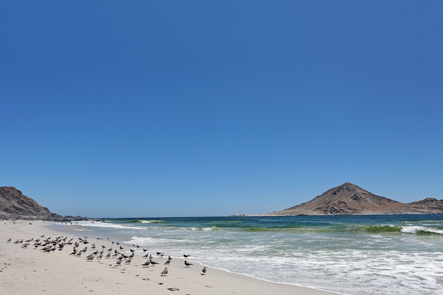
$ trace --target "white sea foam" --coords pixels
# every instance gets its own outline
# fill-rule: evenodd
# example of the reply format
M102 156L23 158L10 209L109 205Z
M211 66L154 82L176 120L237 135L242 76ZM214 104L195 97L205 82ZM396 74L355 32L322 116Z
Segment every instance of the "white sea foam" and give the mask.
M145 229L144 227L140 227L128 225L114 224L113 223L99 222L93 221L95 222L86 221L88 222L78 222L77 225L87 227L93 227L108 228L127 229Z
M258 237L254 234L246 235L242 232L240 236L224 231L215 235L210 231L194 231L190 232L176 231L167 235L168 239L163 238L134 236L127 243L150 247L150 249L164 252L174 257L181 257L183 253L191 254L192 260L209 266L247 275L270 281L315 287L346 294L400 294L404 295L427 294L439 294L442 284L438 279L443 268L443 252L405 252L394 250L387 251L374 249L364 250L355 249L351 250L333 249L328 246L316 250L295 247L299 243L290 236L285 236L288 245L280 249L271 244L277 239L280 243L285 240L278 237L264 237L261 233ZM414 236L410 236L412 240L405 236L404 244L416 242ZM340 243L349 243L346 238L334 237ZM322 237L327 244L327 237ZM402 239L400 235L396 239Z
M171 240L167 239L144 237L142 237L134 236L128 241L123 242L126 244L135 244L140 246L143 247L154 245L159 245L159 244L171 242Z
M430 233L443 234L443 230L440 230L428 227L420 226L403 226L401 232L405 233L414 234L421 232L426 232Z
M212 227L194 227L178 228L181 230L185 230L202 231L208 231L219 230L219 228L214 226Z

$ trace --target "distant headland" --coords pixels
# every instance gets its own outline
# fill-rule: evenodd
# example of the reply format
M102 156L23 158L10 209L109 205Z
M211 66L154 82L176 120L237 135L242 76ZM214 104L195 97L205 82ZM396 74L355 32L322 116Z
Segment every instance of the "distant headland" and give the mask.
M19 190L11 186L0 187L0 219L36 219L60 221L65 221L84 220L88 218L77 216L62 216L52 212L46 207L41 206L34 200L26 196Z
M347 215L394 214L436 214L443 213L443 199L439 200L432 198L427 198L420 201L409 203L403 203L387 198L373 194L351 183L347 182L339 186L333 188L329 190L309 201L283 210L261 215L262 216L282 216L305 215Z

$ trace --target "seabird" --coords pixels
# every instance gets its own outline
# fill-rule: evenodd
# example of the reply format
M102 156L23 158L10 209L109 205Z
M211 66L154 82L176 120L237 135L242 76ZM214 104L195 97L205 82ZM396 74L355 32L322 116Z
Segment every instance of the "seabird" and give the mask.
M150 259L149 258L150 263L154 265L157 264L159 263L154 261Z
M141 265L143 266L149 266L151 263L149 259L147 262L146 260L146 262Z
M207 271L207 267L205 265L204 268L202 270L202 274L205 275Z
M164 276L168 274L168 269L166 266L165 268L161 273L162 276Z
M183 254L184 257L186 258L190 256L190 255Z
M169 265L171 261L171 259L169 259L163 264L168 265Z
M190 267L189 266L194 264L187 262L187 260L185 260L184 263L186 267Z
M7 241L7 242L11 242L11 238L10 237Z
M117 260L116 265L116 266L120 266L122 260Z
M46 252L50 252L52 250L51 246L47 246L43 248L42 251Z
M88 261L89 260L93 260L95 256L95 254L93 253L91 254L86 257Z

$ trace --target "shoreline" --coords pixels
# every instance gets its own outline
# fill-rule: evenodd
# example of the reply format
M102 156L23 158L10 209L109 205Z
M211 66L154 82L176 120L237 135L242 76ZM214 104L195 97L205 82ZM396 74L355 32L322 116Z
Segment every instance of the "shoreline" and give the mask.
M82 238L81 232L86 233L90 231L80 225L76 224L69 225L64 225L57 222L50 221L47 225L48 227L57 232L69 233L77 236ZM216 267L210 267L210 268L236 275L243 276L261 281L264 281L269 283L286 285L305 288L317 290L326 292L331 293L332 291L325 290L308 286L301 285L282 282L277 282L261 278L255 277L253 275L249 275L244 273L239 273L231 271L230 270ZM121 237L113 237L114 240L127 245L131 244L120 238ZM66 226L72 226L82 230L76 230L75 228L71 230L62 230L67 229ZM189 260L196 265L198 265L202 268L204 266L202 263ZM348 295L343 293L338 292L334 292L331 294ZM84 220L78 222L91 222L91 220ZM109 237L101 234L99 236L107 238ZM181 257L176 257L176 259L185 260ZM101 222L100 220L93 222Z
M40 250L35 250L32 241L26 249L22 249L22 243L13 244L18 239L37 239L42 235L63 236L79 241L83 231L74 232L62 231L61 226L50 226L53 224L40 221L3 221L0 226L0 268L1 274L0 283L5 292L13 294L21 293L36 294L77 294L86 290L99 294L127 294L171 294L169 288L177 288L176 294L212 294L216 295L233 294L279 294L332 295L337 293L291 284L273 282L246 275L215 268L209 268L206 275L201 274L202 265L196 262L189 268L183 265L185 259L174 257L168 267L169 273L165 276L160 275L166 259L158 256L148 248L148 252L154 256L153 260L159 262L159 265L144 268L140 265L147 260L139 255L134 255L132 263L119 266L115 266L116 259L103 257L100 261L95 260L88 262L85 257L95 250L89 249L79 258L71 256L72 246L67 245L61 250L56 250L51 253L46 253ZM96 244L96 249L101 250L102 245L108 249L116 246L111 240L88 237L88 245L80 245L79 249ZM130 254L129 249L136 249L137 254L143 253L141 249L121 244L123 248L122 253ZM89 236L86 230L84 236ZM6 242L10 237L12 242Z
M231 271L230 270L216 267L211 267L209 268L229 273L234 275L245 276L249 278L270 283L275 284L280 284L298 287L311 289L321 291L328 292L328 294L346 295L348 294L343 293L330 291L303 285L287 283L283 282L277 282L261 278L255 277L253 275L249 275L244 273L239 273ZM61 232L65 233L68 232L79 237L83 236L79 233L87 233L90 231L80 225L76 224L68 225L63 225L58 222L52 222L52 221L47 224L47 226L57 232ZM113 241L117 241L121 244L131 245L129 243L118 237L114 237ZM71 226L82 229L78 231L75 229L67 231L62 229L66 229L66 226ZM189 259L193 264L197 265L202 269L204 265L200 262L192 261ZM181 257L176 257L176 259L180 259L181 261L185 260ZM100 234L100 238L101 237L109 238L106 236ZM96 222L101 222L99 221L93 221ZM84 220L80 222L85 222ZM156 258L154 255L154 259Z

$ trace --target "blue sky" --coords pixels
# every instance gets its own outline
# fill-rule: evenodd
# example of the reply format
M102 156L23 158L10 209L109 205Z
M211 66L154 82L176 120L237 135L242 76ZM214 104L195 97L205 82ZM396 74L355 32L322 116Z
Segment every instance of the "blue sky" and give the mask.
M14 186L58 214L96 217L212 216L239 213L265 213L283 209L309 200L330 188L349 181L373 193L405 202L431 197L442 199L443 169L443 1L255 1L4 1L0 5L0 186Z

